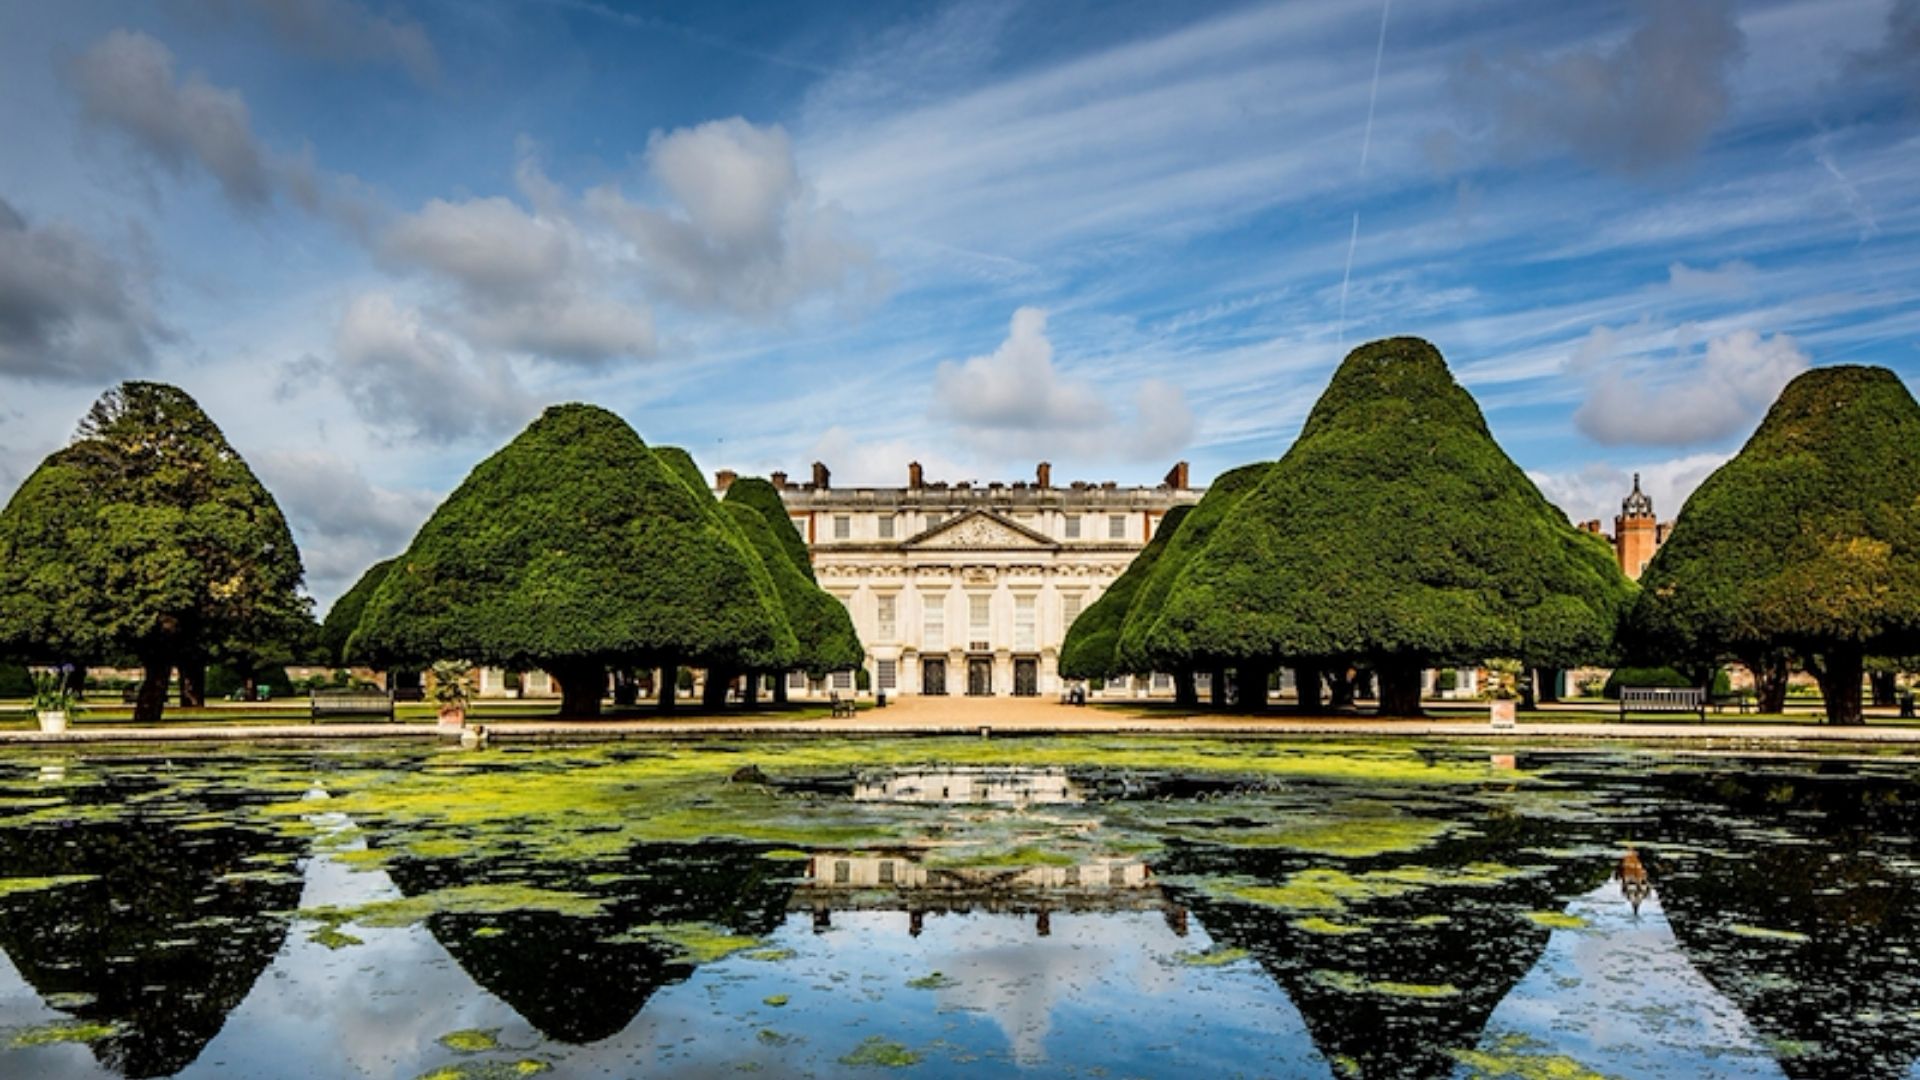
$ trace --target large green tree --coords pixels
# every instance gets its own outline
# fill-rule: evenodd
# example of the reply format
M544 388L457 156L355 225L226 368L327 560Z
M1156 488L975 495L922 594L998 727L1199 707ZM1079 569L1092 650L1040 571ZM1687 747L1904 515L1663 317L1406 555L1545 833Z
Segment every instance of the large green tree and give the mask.
M1454 381L1437 349L1421 339L1395 338L1362 345L1349 355L1310 414L1296 443L1230 511L1204 548L1185 561L1147 636L1147 650L1162 655L1234 658L1250 669L1283 662L1318 667L1335 662L1360 662L1378 672L1383 715L1419 715L1420 670L1428 666L1503 657L1556 666L1605 655L1631 591L1606 543L1573 527L1496 444L1473 398Z
M745 476L732 481L723 500L728 510L738 515L751 514L760 520L759 529L743 515L738 519L770 568L777 568L775 577L802 652L796 666L815 678L861 666L866 655L844 603L817 586L807 546L787 512L777 490L767 479ZM785 679L775 682L775 701L785 701Z
M1820 682L1830 722L1862 722L1861 688L1866 658L1920 652L1920 406L1894 373L1878 367L1840 366L1812 370L1790 382L1741 452L1698 487L1641 579L1641 593L1630 621L1630 639L1643 652L1691 658L1790 649Z
M369 599L349 649L384 662L422 664L451 656L515 669L542 668L559 680L567 715L597 715L609 666L734 666L793 646L768 572L739 532L724 522L717 502L693 490L617 416L598 407L574 404L551 407L510 444L479 465L432 515Z
M270 643L296 641L310 622L310 601L300 594L302 563L281 510L211 419L182 390L156 382L127 382L103 395L84 418L73 443L44 460L0 513L0 639L36 657L96 663L134 657L145 671L134 712L137 723L160 719L171 669L179 668L184 701L199 703L207 663L218 656L259 650Z
M1084 609L1069 627L1059 653L1059 672L1063 677L1073 679L1109 678L1141 669L1130 669L1120 661L1119 647L1121 632L1131 608L1145 583L1159 565L1172 540L1194 508L1181 505L1172 509L1163 517L1156 533L1120 576L1113 581L1096 601Z
M367 569L353 585L335 601L321 625L318 637L319 649L326 662L337 667L344 667L355 661L348 651L348 643L357 627L369 599L397 563L398 557L378 561Z

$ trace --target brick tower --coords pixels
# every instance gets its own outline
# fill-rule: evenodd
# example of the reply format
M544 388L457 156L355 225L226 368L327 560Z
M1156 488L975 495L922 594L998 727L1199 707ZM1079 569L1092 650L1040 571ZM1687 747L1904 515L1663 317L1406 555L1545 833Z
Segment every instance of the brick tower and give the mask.
M1651 500L1641 491L1639 474L1633 476L1633 490L1623 502L1621 515L1616 517L1614 535L1617 556L1621 570L1629 578L1637 581L1653 556L1663 538Z

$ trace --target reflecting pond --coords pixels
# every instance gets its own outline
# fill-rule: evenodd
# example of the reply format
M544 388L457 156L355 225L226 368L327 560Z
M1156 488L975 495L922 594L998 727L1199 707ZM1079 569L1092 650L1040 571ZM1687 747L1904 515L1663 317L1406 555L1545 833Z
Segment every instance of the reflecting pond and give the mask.
M1920 765L1911 759L1557 752L1510 755L1450 746L1106 738L658 743L472 750L401 745L11 752L0 756L0 1076L471 1077L866 1073L1350 1077L1892 1077L1920 1075Z

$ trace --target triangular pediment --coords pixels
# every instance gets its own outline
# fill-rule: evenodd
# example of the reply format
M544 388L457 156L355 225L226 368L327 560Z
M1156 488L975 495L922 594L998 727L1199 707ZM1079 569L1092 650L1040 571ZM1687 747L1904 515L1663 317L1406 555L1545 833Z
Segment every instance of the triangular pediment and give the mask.
M1053 550L1059 545L1043 535L998 515L975 509L923 532L905 541L903 546L914 549L931 550Z

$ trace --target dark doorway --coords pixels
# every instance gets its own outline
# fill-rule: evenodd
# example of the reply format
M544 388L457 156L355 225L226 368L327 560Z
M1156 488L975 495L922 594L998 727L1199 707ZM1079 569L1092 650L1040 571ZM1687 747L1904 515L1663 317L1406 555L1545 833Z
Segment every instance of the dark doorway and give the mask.
M1028 658L1016 658L1014 662L1014 683L1013 692L1015 696L1031 697L1038 694L1037 676L1038 670L1038 663L1036 659Z
M922 681L922 693L926 695L942 696L946 695L946 661L942 659L928 659L923 662Z
M992 663L990 659L977 657L968 659L968 675L967 692L969 696L989 696L993 695L992 676Z

